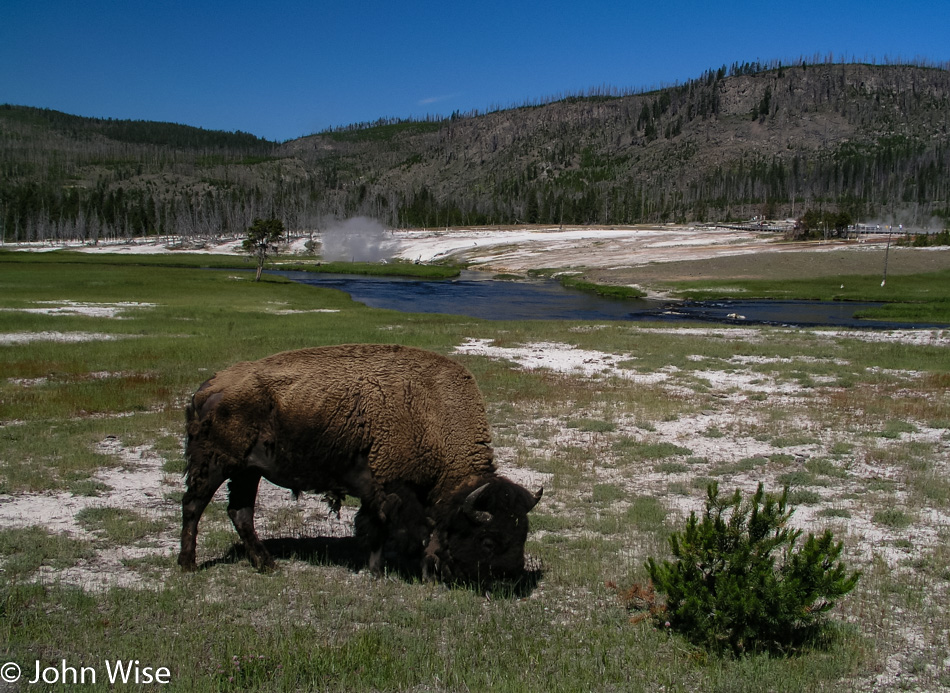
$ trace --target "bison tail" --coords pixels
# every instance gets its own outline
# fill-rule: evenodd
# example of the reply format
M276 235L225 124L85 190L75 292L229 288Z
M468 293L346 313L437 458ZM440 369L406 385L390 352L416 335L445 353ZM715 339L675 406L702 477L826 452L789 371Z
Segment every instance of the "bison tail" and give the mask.
M183 453L186 461L186 465L183 474L187 481L190 477L196 465L192 451L192 444L198 434L200 427L200 420L198 408L195 402L195 396L192 395L185 407L185 432Z

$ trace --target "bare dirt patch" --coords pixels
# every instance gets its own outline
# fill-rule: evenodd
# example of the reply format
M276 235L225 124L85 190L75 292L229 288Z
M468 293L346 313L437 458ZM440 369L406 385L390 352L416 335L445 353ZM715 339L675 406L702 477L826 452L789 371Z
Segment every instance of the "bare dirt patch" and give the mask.
M150 308L156 305L151 303L137 302L102 303L92 302L79 302L65 299L52 301L36 301L32 304L37 307L5 308L1 310L46 315L80 316L118 319L123 319L126 312L137 309Z
M38 341L51 341L65 343L73 343L95 341L108 341L135 338L135 335L74 331L76 332L44 331L37 332L26 332L0 333L0 345L9 345L26 344Z
M813 329L806 332L814 337L824 339L845 339L876 343L887 343L923 346L941 346L950 345L950 330L934 329L854 330ZM699 328L677 327L649 327L650 332L710 337L725 340L739 340L753 342L761 342L769 339L768 332L749 328Z
M612 375L644 383L661 381L665 379L665 374L640 374L633 370L625 368L620 364L634 357L628 355L616 355L581 349L563 343L538 343L517 347L499 347L491 345L493 340L471 339L456 348L454 353L472 355L480 355L511 361L528 370L542 368L580 376L595 377L606 375Z
M154 307L155 304L140 302L123 302L111 303L79 302L66 299L51 301L35 301L30 306L11 308L0 308L1 311L57 316L80 316L111 319L125 319L125 314L130 311ZM49 341L65 343L75 343L93 341L107 341L130 338L135 335L112 334L97 332L73 331L68 332L45 330L46 331L26 332L0 333L0 345L11 345L26 344L38 341Z
M134 545L111 545L83 527L76 517L86 508L115 508L134 511L145 518L157 520L165 526L173 507L167 495L179 486L173 476L166 475L162 470L164 459L149 446L126 447L116 437L108 437L96 444L96 451L114 457L119 466L101 469L93 475L93 480L101 484L104 490L97 496L80 496L64 492L0 496L0 525L7 527L42 527L50 531L93 542L95 550L93 557L81 560L76 566L60 571L40 570L36 579L60 582L97 590L114 586L155 585L125 563L132 559L166 554L176 540L170 528Z
M584 267L609 267L644 264L682 258L684 253L691 257L703 257L750 253L767 246L771 240L754 233L726 229L666 226L660 227L641 226L637 227L524 227L509 229L485 228L457 229L443 231L411 230L392 232L400 244L397 257L425 262L449 259L467 262L496 272L521 272L542 267L560 268L576 267L582 257Z

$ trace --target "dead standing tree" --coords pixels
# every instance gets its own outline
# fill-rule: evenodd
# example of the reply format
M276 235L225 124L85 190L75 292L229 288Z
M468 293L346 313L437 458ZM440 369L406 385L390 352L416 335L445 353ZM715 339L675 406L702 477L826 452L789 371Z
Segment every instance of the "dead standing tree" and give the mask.
M284 233L284 226L282 221L275 218L264 220L258 218L254 220L253 224L249 227L246 239L242 243L243 250L249 254L256 256L257 260L257 270L255 280L259 282L268 253L276 251L276 245L282 240Z

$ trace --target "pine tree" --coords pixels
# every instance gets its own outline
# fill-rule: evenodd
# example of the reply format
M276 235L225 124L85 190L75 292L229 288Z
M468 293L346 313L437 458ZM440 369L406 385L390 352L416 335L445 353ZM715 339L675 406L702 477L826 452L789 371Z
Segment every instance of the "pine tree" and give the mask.
M274 218L263 220L258 218L254 220L252 226L248 229L247 236L241 245L244 251L256 257L258 262L255 281L260 281L263 269L268 253L276 251L276 245L283 239L284 231L284 226L281 220Z
M747 504L738 489L730 499L720 499L717 484L708 486L705 509L701 521L692 513L683 532L673 532L669 543L675 560L657 563L651 557L645 565L655 588L668 596L662 618L691 641L714 651L738 655L755 651L787 652L801 646L821 628L823 615L834 606L835 601L855 588L861 573L849 574L839 559L843 546L835 542L829 530L819 537L809 534L803 546L794 550L803 530L789 528L788 521L793 511L787 505L788 487L779 498L764 493L762 483Z

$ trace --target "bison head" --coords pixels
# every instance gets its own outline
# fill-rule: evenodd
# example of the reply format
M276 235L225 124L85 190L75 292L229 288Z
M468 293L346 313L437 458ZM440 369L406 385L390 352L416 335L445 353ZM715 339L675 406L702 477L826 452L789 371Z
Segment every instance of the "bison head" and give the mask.
M433 528L425 553L423 573L430 578L438 577L448 582L477 582L518 577L524 572L524 546L528 531L527 513L540 501L543 489L534 494L503 477L489 476L465 485L448 500L438 505L433 514Z

